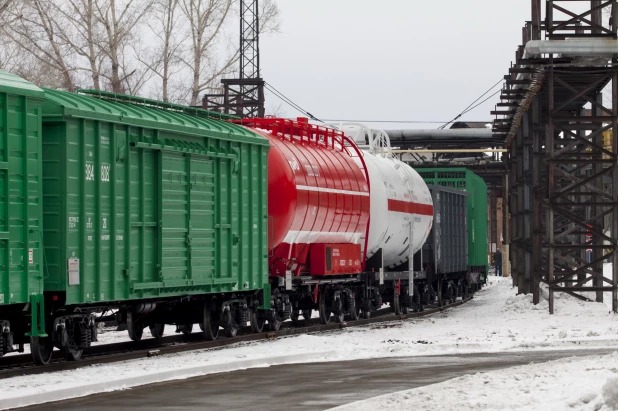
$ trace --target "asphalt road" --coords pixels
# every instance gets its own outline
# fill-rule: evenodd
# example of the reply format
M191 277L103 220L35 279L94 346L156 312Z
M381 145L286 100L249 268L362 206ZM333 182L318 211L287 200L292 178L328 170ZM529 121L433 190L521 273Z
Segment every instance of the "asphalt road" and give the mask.
M155 384L64 401L23 408L20 410L111 410L202 410L206 409L221 410L321 410L370 397L440 382L465 374L487 371L536 362L543 362L571 356L608 354L616 350L562 350L551 352L535 352L434 356L362 360L337 362L285 365L244 370Z

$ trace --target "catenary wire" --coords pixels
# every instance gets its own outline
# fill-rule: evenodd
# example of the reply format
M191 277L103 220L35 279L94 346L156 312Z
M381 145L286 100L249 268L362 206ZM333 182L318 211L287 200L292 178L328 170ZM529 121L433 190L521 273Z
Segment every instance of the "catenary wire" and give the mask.
M356 123L391 123L414 124L442 124L446 122L445 120L439 121L433 121L411 120L364 120L342 119L324 119L324 121L329 122L342 122L347 123L345 122ZM482 121L478 120L466 120L467 122L490 123L492 122L489 120Z
M485 99L469 109L462 114L464 114L469 113L467 112L471 111L482 104L487 101L494 96L501 92L503 90L499 89L501 90L498 90L494 93Z
M310 118L317 121L324 123L324 122L309 112L309 111L305 110L282 93L271 84L265 82L265 87L271 92L288 104L297 110L306 115Z
M392 123L415 124L442 124L441 129L454 122L462 116L476 108L500 92L500 90L497 91L477 104L476 103L494 88L504 80L501 79L470 104L463 111L450 121L435 121L405 120L351 120L331 119L321 120L308 111L304 109L282 93L271 84L266 82L264 83L267 90L294 109L312 119L323 123L327 121L330 122L349 122L372 123ZM490 122L488 121L473 121L476 122Z
M276 89L272 88L266 82L265 84L265 88L285 103L289 105L296 110L304 114L308 113L307 112L299 106L289 99L283 95L277 92Z
M445 123L441 126L440 125L439 129L443 129L448 125L460 118L463 115L473 109L479 106L477 105L473 107L472 106L480 100L498 85L504 81L504 79L501 79L493 85L486 91L469 105L463 111L450 121ZM486 101L488 100L486 98L485 100L479 104L481 104ZM494 93L493 95L488 98L490 98L497 93Z

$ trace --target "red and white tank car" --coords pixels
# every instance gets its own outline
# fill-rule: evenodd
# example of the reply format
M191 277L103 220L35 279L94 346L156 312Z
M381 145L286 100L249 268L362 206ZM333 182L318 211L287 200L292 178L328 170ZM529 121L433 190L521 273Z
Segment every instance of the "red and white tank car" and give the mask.
M411 272L407 263L424 243L430 231L433 218L433 205L428 187L413 169L373 145L372 132L361 127L347 129L369 135L370 144L365 147L339 130L310 124L306 119L291 120L268 118L243 120L242 124L270 140L268 193L270 268L273 307L278 317L270 320L271 328L279 328L280 322L291 316L295 321L302 314L305 319L310 318L312 310L317 308L323 323L329 322L332 314L337 321L343 321L346 315L355 320L362 314L366 319L385 302L390 302L397 311L405 312L415 306L408 288Z

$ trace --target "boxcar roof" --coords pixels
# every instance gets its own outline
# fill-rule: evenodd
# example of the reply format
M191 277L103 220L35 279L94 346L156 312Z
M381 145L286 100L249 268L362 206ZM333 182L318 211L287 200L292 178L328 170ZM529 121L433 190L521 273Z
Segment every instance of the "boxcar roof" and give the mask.
M29 97L40 98L44 98L45 94L43 90L32 83L16 75L0 69L0 93L4 93L15 94Z
M268 145L267 139L243 127L220 120L194 115L187 114L177 110L160 108L143 104L135 104L128 101L96 98L92 96L56 90L45 89L45 102L43 110L44 117L59 116L65 116L110 122L154 129L161 129L189 134L240 141L257 144Z

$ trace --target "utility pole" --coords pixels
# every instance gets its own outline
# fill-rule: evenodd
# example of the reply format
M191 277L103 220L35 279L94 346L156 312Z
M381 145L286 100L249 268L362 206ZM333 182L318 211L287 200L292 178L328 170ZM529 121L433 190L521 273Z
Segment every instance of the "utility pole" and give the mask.
M204 109L235 115L243 118L264 117L264 81L261 77L260 72L259 43L259 0L240 0L240 36L239 77L235 79L222 79L223 94L206 94L203 98L202 105Z

